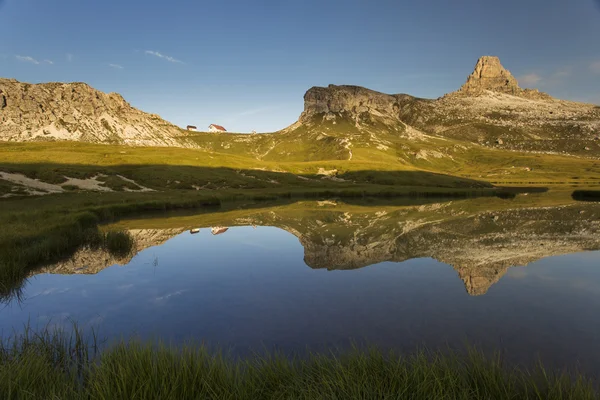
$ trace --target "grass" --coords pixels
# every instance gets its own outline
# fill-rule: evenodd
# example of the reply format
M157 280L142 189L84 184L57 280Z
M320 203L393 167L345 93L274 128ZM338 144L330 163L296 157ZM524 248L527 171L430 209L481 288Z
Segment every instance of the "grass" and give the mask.
M134 245L134 241L132 237L126 232L122 231L109 231L104 234L104 247L112 254L119 257L124 257L128 255L132 252Z
M397 139L397 135L378 133L379 137L388 144L389 150L380 150L363 138L350 136L354 158L350 160L340 158L341 147L347 158L348 152L337 139L346 132L338 131L323 139L298 137L294 132L271 135L251 135L217 134L205 135L203 143L222 144L199 149L159 147L137 147L69 142L48 142L4 143L0 145L0 170L19 173L51 183L63 183L66 176L83 179L102 174L114 177L118 174L130 179L141 185L158 190L189 189L193 186L215 189L233 188L342 187L372 183L373 179L367 180L370 174L385 185L416 185L426 187L444 186L453 187L457 181L465 183L469 180L515 185L555 185L576 184L580 186L599 184L600 162L594 159L552 154L536 154L486 148L455 140L431 139L427 141ZM316 175L320 169L338 171L337 176L354 182L333 182ZM446 156L422 158L415 156L421 151L438 151ZM252 140L267 140L272 141L264 148L256 149ZM116 190L124 183L111 177ZM413 179L418 173L425 174L422 179ZM299 179L298 175L314 179L307 181Z
M599 399L592 380L583 376L549 371L540 363L530 370L507 365L499 354L489 355L470 347L466 352L421 350L409 355L402 355L373 348L357 348L325 354L314 354L301 358L290 358L278 353L262 353L243 359L236 359L217 349L210 349L202 344L189 343L178 347L142 342L136 339L109 344L102 352L98 351L98 338L93 333L87 336L75 326L70 333L65 330L35 332L28 330L3 341L0 351L0 391L5 399L193 399L199 398L218 399L463 399L524 399Z

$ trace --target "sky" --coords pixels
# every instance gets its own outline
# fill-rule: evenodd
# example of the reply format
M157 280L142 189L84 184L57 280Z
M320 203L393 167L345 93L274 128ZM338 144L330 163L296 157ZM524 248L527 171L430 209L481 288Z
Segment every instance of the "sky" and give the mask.
M102 91L120 93L135 107L156 114L180 126L191 124L203 129L212 123L223 125L231 132L273 132L295 122L303 109L303 95L310 87L337 84L359 85L387 93L406 93L420 97L435 98L460 88L481 55L497 55L524 87L534 87L560 98L600 104L600 0L419 0L168 0L0 0L0 76L33 83L53 81L85 82Z

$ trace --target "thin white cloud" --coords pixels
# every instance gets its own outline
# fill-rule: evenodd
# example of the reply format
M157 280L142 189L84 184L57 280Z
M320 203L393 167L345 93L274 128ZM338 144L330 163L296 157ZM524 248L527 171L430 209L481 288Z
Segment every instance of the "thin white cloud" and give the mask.
M254 115L266 112L271 111L277 108L278 107L270 106L269 107L265 107L247 110L242 112L237 115L239 116L247 116Z
M53 65L54 63L53 61L46 59L43 61L48 64Z
M123 69L123 66L116 64L108 64L109 67L117 69Z
M146 49L145 54L152 55L156 57L161 58L173 63L178 63L185 64L180 60L176 59L170 56L165 55L157 51L147 50Z
M600 74L600 60L594 62L590 65L590 69L592 72Z
M135 285L131 284L127 284L119 286L118 285L117 289L122 290L126 290L130 289Z
M67 53L66 56L66 58L68 62L72 62L74 57L73 54Z
M28 56L26 56L16 55L16 59L23 62L27 62L35 64L40 64L40 62L32 57Z
M558 70L553 74L553 78L559 79L568 77L572 75L572 68L570 67L565 67Z
M533 86L539 83L542 79L540 75L533 73L519 77L517 80L523 86Z
M166 300L174 296L178 296L188 291L187 289L183 290L180 290L157 297L153 300L156 302L161 302Z

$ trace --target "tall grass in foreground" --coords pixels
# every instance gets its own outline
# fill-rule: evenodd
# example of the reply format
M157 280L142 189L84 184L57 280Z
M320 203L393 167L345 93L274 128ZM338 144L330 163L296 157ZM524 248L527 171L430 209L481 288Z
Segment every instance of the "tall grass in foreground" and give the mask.
M236 360L200 345L188 344L177 348L140 342L136 340L114 344L100 354L96 352L96 336L87 342L76 328L70 335L63 331L36 333L29 331L4 342L0 351L0 392L5 399L250 399L522 399L599 399L591 381L584 378L550 373L540 365L531 371L507 367L499 356L487 357L473 348L464 355L453 352L436 352L420 351L408 356L382 352L374 348L363 350L356 348L341 354L311 355L306 358L289 359L279 354L257 355L241 360Z

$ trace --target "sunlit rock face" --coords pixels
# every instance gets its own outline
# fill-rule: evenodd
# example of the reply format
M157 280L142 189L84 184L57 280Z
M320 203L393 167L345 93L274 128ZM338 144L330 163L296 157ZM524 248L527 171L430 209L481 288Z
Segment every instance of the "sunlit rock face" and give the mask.
M46 83L34 84L24 83L11 79L0 78L0 141L54 140L74 140L95 143L114 143L147 146L193 146L182 138L184 132L174 125L162 119L158 115L145 113L133 107L120 95L116 93L108 94L95 89L84 83Z

